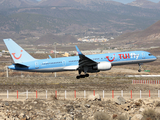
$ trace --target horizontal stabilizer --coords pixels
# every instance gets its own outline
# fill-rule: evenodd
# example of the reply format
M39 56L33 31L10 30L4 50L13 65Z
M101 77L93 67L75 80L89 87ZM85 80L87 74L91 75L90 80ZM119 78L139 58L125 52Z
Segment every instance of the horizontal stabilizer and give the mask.
M12 64L16 66L14 67L23 68L27 68L30 67L23 64L17 63Z

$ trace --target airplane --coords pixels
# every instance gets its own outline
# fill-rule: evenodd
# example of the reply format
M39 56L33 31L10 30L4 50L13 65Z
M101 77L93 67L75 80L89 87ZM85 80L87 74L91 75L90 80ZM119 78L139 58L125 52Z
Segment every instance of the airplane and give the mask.
M139 68L138 72L141 72L141 65L144 63L155 61L157 58L150 53L146 51L134 51L122 52L110 53L102 54L86 55L82 54L82 53L77 46L75 46L78 53L78 56L65 57L57 58L52 58L50 55L48 59L36 59L34 58L16 43L11 39L7 39L3 39L4 42L7 47L14 62L12 65L8 66L9 69L21 71L38 72L52 72L71 71L78 71L79 75L76 76L77 79L88 77L89 77L89 73L97 73L97 72L110 70L113 66L131 64L138 64ZM85 74L80 74L83 72Z

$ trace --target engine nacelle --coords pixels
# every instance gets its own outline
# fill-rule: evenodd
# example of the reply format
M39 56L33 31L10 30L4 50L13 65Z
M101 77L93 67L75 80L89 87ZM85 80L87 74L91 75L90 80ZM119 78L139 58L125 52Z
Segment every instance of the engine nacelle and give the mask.
M110 62L100 62L100 63L96 65L98 66L93 66L93 68L94 70L98 70L103 71L110 70L111 68L112 67Z

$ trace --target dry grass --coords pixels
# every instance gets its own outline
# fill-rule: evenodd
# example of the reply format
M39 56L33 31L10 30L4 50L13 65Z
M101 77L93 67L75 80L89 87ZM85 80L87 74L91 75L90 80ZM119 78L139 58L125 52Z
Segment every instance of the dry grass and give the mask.
M53 100L58 100L57 96L56 95L56 94L52 95L49 97Z
M121 116L118 116L118 120L127 120L127 116L123 115L119 115Z
M156 101L156 102L155 106L158 107L160 107L160 101Z
M160 113L157 113L155 110L151 109L147 109L149 110L145 110L143 113L143 117L142 120L160 120Z
M96 112L94 115L94 120L111 120L111 118L107 113L101 112Z
M157 120L160 120L160 113L156 113L156 116Z
M117 118L117 115L115 114L113 114L112 118L115 119Z
M136 103L135 101L135 104L137 107L142 105L143 101L144 100L139 99Z
M83 113L79 113L75 115L75 118L78 120L85 120L81 117L83 117L82 114Z
M139 102L135 102L135 104L137 107L142 105L141 104L140 102Z

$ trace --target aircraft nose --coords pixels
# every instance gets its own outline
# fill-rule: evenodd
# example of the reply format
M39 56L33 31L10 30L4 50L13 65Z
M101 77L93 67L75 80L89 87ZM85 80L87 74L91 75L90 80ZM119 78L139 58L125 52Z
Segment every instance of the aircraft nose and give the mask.
M159 59L157 58L159 57L155 56L155 60Z

